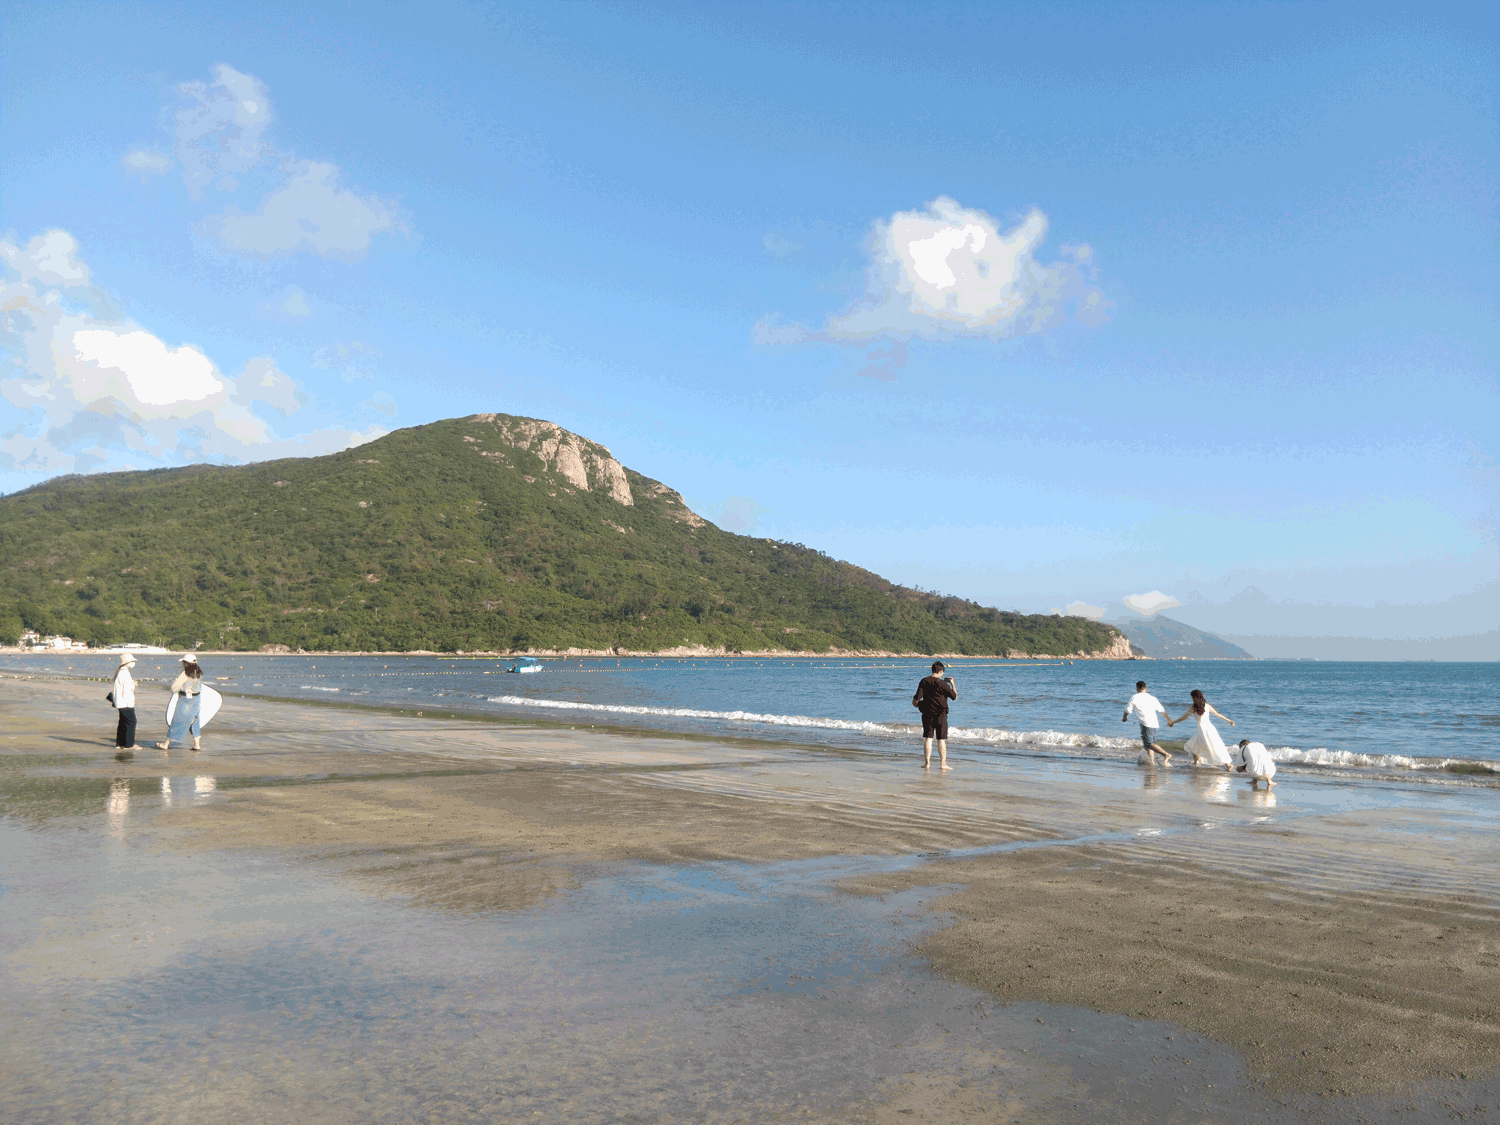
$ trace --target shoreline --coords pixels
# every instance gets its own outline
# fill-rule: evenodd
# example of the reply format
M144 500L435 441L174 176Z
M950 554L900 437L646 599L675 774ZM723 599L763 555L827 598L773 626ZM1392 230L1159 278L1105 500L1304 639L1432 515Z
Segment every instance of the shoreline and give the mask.
M332 697L280 694L215 684L227 698L423 718L548 729L587 729L624 735L640 735L731 744L795 747L821 753L840 750L840 742L812 741L811 731L843 731L856 740L863 734L886 743L878 752L889 753L892 738L913 736L918 726L797 716L796 721L751 727L755 733L685 727L669 721L678 712L604 704L583 706L564 701L531 700L507 695L488 698L486 702L514 705L498 712L472 702L456 706L436 701L415 704L391 700L379 701L336 694ZM1488 789L1500 788L1500 761L1435 754L1385 756L1270 744L1272 755L1287 778L1338 780L1348 783L1440 784ZM1118 734L955 726L950 739L951 752L975 751L1003 759L1018 754L1097 762L1118 768L1140 766L1137 738ZM108 683L111 676L68 671L25 671L0 667L0 679ZM1184 750L1185 738L1165 738L1157 743L1175 756ZM138 685L158 685L166 679L140 675ZM719 712L689 712L680 713L696 718L721 716ZM856 751L864 755L874 748L861 744ZM1018 663L1012 667L1034 667L1039 665ZM1177 766L1194 770L1182 759ZM768 718L749 714L749 720Z
M750 650L735 652L718 649L684 647L659 651L586 649L505 651L497 650L308 650L264 646L257 650L197 649L199 655L221 657L272 656L349 657L425 657L511 660L527 657L559 659L768 659L806 660L875 659L1026 662L1107 661L1170 664L1190 663L1353 664L1495 664L1497 660L1336 660L1294 657L1154 657L1147 655L1122 656L1098 654L987 654L900 652L877 650L835 650L823 652L787 650ZM124 650L113 648L74 650L37 650L0 646L0 655L54 657L114 656ZM174 656L184 650L171 649L145 655Z
M194 649L195 653L207 656L287 656L414 657L421 656L483 658L506 660L527 657L562 659L652 658L669 659L880 659L1050 661L1087 660L1155 660L1151 657L1076 653L1060 655L1016 653L969 654L947 653L890 652L882 650L831 650L822 652L789 650L732 650L686 646L656 651L612 649L521 650L390 650L316 650L292 649L286 646L265 646L255 650ZM118 655L124 649L108 648L76 650L34 650L0 646L0 655L71 657ZM170 656L186 650L171 649L145 655Z
M205 733L203 754L145 752L119 764L106 744L107 714L90 683L0 678L8 738L0 744L12 823L71 823L86 815L149 871L220 855L234 868L259 857L404 906L391 924L421 926L427 914L488 926L560 907L621 862L669 871L705 864L817 863L851 893L894 903L923 888L945 888L917 914L933 920L916 951L944 977L1004 1004L1056 1003L1186 1027L1244 1055L1254 1089L1320 1099L1412 1097L1423 1083L1494 1079L1500 1032L1492 998L1500 993L1500 891L1479 820L1378 802L1352 809L1292 780L1277 787L1277 805L1241 792L1226 806L1187 770L1142 789L1140 777L1074 762L1007 761L1002 769L959 757L952 775L922 775L911 756L859 757L788 743L429 715L418 718L354 703L236 698Z

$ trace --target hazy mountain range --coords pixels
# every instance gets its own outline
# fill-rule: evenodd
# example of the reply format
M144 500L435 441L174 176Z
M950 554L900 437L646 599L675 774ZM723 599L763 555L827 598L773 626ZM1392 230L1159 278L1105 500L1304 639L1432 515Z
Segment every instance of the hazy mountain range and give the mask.
M1133 649L1138 649L1143 655L1158 659L1184 658L1201 659L1256 659L1250 652L1224 639L1163 616L1159 615L1149 618L1122 618L1107 622L1124 631Z

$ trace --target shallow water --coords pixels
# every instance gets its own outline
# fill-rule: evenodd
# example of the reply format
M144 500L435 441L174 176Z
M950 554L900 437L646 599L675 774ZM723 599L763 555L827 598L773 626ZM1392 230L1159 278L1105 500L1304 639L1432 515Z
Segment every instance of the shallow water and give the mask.
M1239 725L1218 724L1228 744L1244 736L1267 744L1285 771L1336 772L1344 776L1420 778L1447 784L1500 785L1500 663L1262 662L1258 661L1038 662L971 660L949 666L961 694L951 713L953 747L978 755L1055 754L1133 761L1140 750L1135 727L1118 721L1136 678L1143 676L1174 716L1186 710L1189 691L1196 686ZM927 666L919 661L880 660L630 659L548 661L542 674L506 675L510 662L492 658L226 655L203 658L208 681L224 692L516 716L774 739L868 751L904 749L919 733L909 699ZM113 656L0 656L0 669L54 675L112 675ZM141 657L136 678L168 681L178 669L171 657ZM1191 721L1162 734L1165 738L1188 737Z

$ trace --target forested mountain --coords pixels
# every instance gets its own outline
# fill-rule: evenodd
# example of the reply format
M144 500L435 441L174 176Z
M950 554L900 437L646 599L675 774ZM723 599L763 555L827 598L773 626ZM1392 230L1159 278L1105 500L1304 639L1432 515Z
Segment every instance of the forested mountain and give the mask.
M1117 629L1076 618L1007 613L902 587L807 547L727 533L692 514L676 491L622 467L605 448L544 421L487 414L406 429L337 455L228 467L209 466L57 478L0 500L0 640L12 641L23 626L101 644L127 641L246 650L277 644L310 650L659 650L688 645L754 650L1076 654L1126 651Z

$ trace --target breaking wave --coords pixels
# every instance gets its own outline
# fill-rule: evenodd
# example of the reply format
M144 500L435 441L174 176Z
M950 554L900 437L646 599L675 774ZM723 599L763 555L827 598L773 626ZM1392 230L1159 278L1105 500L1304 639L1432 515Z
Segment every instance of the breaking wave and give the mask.
M489 698L488 702L505 705L534 707L551 710L582 711L627 715L653 715L665 717L714 719L735 722L746 722L780 726L843 730L896 735L909 733L909 726L793 715L766 714L747 711L719 711L682 708L669 708L616 704L600 704L528 698L506 695Z
M1371 754L1322 748L1301 749L1285 747L1267 749L1277 762L1317 766L1365 769L1412 770L1438 770L1444 772L1482 776L1500 775L1500 763L1448 758L1426 758L1395 754Z
M740 710L728 711L675 707L596 703L502 695L487 698L493 704L542 710L626 716L711 720L778 727L843 731L891 739L911 738L920 734L920 725L853 720ZM1275 761L1296 767L1423 774L1437 772L1483 778L1500 777L1500 763L1448 758L1425 758L1395 754L1366 754L1321 748L1267 747ZM1046 730L1020 731L989 727L969 728L953 726L948 733L950 743L1001 746L1069 753L1096 752L1096 756L1135 760L1140 748L1139 739Z

